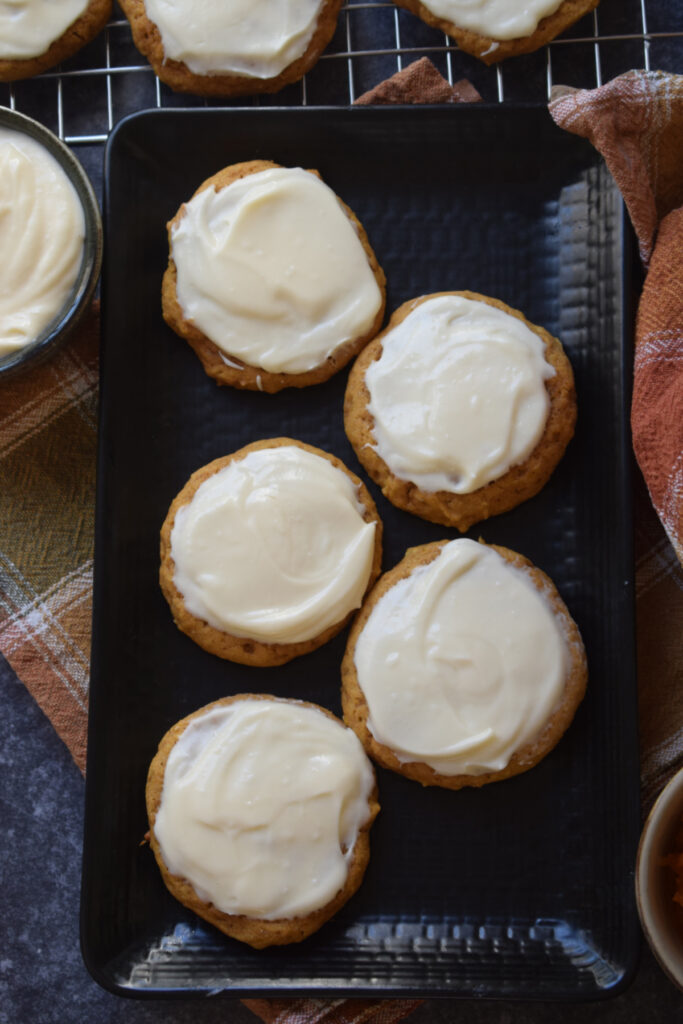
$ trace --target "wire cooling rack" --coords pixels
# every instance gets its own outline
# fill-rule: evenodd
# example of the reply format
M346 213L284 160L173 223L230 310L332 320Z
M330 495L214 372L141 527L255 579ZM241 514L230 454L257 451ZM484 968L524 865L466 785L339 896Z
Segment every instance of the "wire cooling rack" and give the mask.
M144 108L244 105L292 106L351 103L366 90L419 57L428 56L451 83L466 77L487 101L546 101L555 83L591 88L631 68L683 71L683 3L679 0L603 0L598 9L582 19L568 32L538 52L489 68L460 50L449 37L423 24L419 19L384 0L346 0L334 39L315 68L300 82L273 96L234 101L214 100L175 94L159 81L133 45L129 25L118 9L102 34L69 62L36 78L0 86L0 103L39 119L71 146L101 145L120 118Z

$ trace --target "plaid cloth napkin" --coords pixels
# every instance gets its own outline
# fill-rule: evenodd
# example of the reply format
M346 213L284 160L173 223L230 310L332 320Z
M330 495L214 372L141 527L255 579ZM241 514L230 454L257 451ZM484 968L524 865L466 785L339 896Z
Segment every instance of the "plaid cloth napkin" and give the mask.
M576 90L558 87L551 98L549 111L559 126L589 139L603 156L622 193L637 234L643 263L648 270L637 314L633 396L631 414L634 449L653 504L666 531L666 536L654 517L642 486L636 500L636 586L642 798L646 809L667 780L683 763L683 490L683 77L659 72L631 71L596 90Z
M77 333L51 360L28 372L0 384L0 650L52 722L82 771L85 767L91 619L98 377L99 309L95 305Z
M92 578L99 311L96 305L78 333L48 364L0 385L0 650L46 713L83 771L85 762ZM681 366L683 315L681 304L683 225L680 210L664 218L657 233L657 220L683 201L683 148L680 144L681 106L680 78L634 72L598 90L560 95L551 104L551 113L562 126L588 136L603 153L624 194L639 235L643 259L651 261L638 320L633 437L652 497L680 554L681 538ZM683 571L642 487L636 502L637 613L643 788L646 803L683 759L683 691L679 672L683 659ZM247 1000L246 1005L269 1024L394 1024L419 1005L418 1001L335 1000ZM361 98L358 102L470 102L481 98L466 81L449 86L425 57Z
M634 70L593 91L558 88L551 99L550 113L560 127L589 139L602 154L624 197L639 241L643 263L650 266L637 317L632 425L634 448L654 504L680 560L683 556L683 76Z

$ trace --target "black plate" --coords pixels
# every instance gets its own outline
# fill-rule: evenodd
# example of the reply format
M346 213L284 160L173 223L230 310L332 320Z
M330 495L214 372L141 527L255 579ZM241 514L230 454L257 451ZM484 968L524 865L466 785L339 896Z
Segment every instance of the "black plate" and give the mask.
M639 821L628 428L625 405L631 363L623 209L612 180L590 145L555 128L544 108L478 107L166 111L140 114L122 123L111 137L107 161L104 315L94 623L81 938L87 965L97 981L119 993L157 995L229 990L231 994L478 995L552 999L593 998L623 988L634 966L638 942L632 880ZM198 466L256 439L286 434L332 451L363 476L342 430L342 402L346 373L316 388L270 395L219 388L205 376L195 355L161 321L159 292L167 255L165 223L201 181L225 165L254 157L316 169L360 217L388 277L390 310L413 295L467 288L497 296L562 338L575 369L579 399L579 429L560 467L542 493L514 511L473 528L470 534L520 550L553 577L584 635L591 670L588 695L568 733L547 760L525 775L475 791L430 790L383 770L378 771L382 812L373 829L371 862L362 889L333 921L300 946L257 952L223 936L172 900L145 845L144 783L159 738L174 721L213 699L235 692L268 692L316 701L339 713L339 668L346 634L312 654L277 669L254 669L226 663L202 651L174 627L157 583L159 529L172 498ZM386 528L385 568L396 564L408 546L454 534L393 509L370 483Z

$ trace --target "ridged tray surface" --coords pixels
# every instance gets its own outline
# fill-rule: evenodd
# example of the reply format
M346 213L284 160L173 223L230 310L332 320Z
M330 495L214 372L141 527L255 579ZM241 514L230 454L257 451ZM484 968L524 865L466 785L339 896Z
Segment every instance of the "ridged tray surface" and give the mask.
M118 127L107 150L106 251L93 660L82 914L83 949L90 971L108 988L132 994L245 993L466 994L551 999L592 998L620 989L634 967L638 936L632 892L633 859L639 823L630 515L629 446L625 405L630 356L622 205L609 175L589 145L556 129L544 109L476 106L452 108L164 111L138 115ZM171 500L196 468L257 438L290 435L334 452L362 476L341 424L345 372L323 386L271 396L219 388L205 376L195 355L161 320L159 292L167 255L165 224L201 181L226 164L255 157L317 169L361 219L388 278L388 310L413 296L440 290L469 289L497 296L561 337L574 367L579 399L578 432L558 470L541 494L512 512L471 528L470 535L518 549L551 575L582 630L589 658L589 692L567 736L544 762L526 775L476 791L429 790L383 770L378 773L382 811L373 829L371 862L361 891L323 931L300 946L257 953L219 935L168 896L144 838L144 777L159 740L171 723L210 700L235 692L265 692L317 701L339 714L339 668L346 634L315 653L277 669L241 668L206 654L175 628L158 587L158 532ZM398 511L370 484L385 525L385 569L398 562L407 547L456 534Z

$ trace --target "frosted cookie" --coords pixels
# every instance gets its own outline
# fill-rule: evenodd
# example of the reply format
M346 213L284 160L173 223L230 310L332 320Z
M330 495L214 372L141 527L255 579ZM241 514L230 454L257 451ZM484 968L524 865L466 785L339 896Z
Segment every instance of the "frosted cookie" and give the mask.
M112 0L12 0L8 3L0 3L0 81L13 81L36 75L69 58L89 42L103 29L110 17L112 8Z
M510 57L535 51L549 42L597 6L599 0L527 0L523 4L516 0L422 0L396 0L397 4L414 13L429 25L450 35L462 50L480 59L489 65Z
M146 792L150 843L167 888L179 901L225 933L256 948L298 942L318 929L347 902L360 886L369 858L369 829L379 809L374 772L357 737L327 710L309 703L259 695L240 695L215 701L175 724L164 737L149 770Z
M283 438L255 442L196 471L171 505L161 532L161 585L177 626L205 649L221 657L240 663L263 666L278 665L320 647L342 629L380 572L382 524L366 487L335 457L301 442Z
M381 577L363 606L351 630L342 667L342 701L345 720L377 763L424 784L449 788L476 787L526 771L548 754L568 727L585 692L587 670L580 633L550 579L525 558L507 549L463 539L414 547L395 568Z
M134 43L149 61L158 77L175 90L206 95L225 96L275 92L300 79L313 67L334 35L342 0L223 0L219 3L197 3L193 0L121 0L121 6L131 25Z
M58 320L69 300L83 262L85 231L85 221L82 204L74 187L60 164L42 144L24 132L7 129L0 126L0 300L0 359L30 345Z
M576 402L572 369L559 340L498 300L466 291L429 295L404 303L392 316L388 326L358 357L349 376L344 409L345 429L360 461L391 503L428 520L466 530L471 524L508 510L537 493L547 481L573 435L576 417Z
M274 393L286 387L301 387L325 381L347 363L378 332L385 312L385 279L362 227L352 212L314 172L258 160L229 166L204 182L168 225L170 260L162 284L162 311L167 324L193 347L208 374L222 384Z

